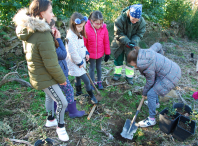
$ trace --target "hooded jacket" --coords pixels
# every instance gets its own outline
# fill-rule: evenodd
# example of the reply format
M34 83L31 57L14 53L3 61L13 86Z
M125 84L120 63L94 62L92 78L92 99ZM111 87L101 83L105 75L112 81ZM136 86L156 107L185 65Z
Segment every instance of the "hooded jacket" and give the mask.
M88 20L85 26L86 34L87 38L84 38L84 43L87 49L90 54L90 58L93 59L97 59L101 58L104 54L109 55L110 55L110 46L108 30L107 29L106 24L102 24L104 25L98 29L95 29L91 23L90 20Z
M146 97L148 92L152 87L156 93L161 96L163 96L170 92L176 85L181 77L181 70L179 66L174 62L170 60L164 56L163 55L162 45L160 43L156 43L153 45L148 49L140 49L138 53L137 62L137 68L139 69L140 73L144 75L146 78L146 85L144 86L143 93L144 97L145 95Z
M65 82L66 78L59 64L58 65L58 60L56 52L55 44L52 36L50 27L45 21L38 18L32 17L28 15L28 10L26 9L22 9L14 16L13 20L15 23L17 27L16 28L16 32L17 36L23 43L23 47L27 63L28 69L28 73L30 78L30 82L31 84L34 88L39 90L44 89L50 86L58 83L61 84Z
M138 22L134 23L136 24L131 23L130 19L127 15L127 13L129 9L129 7L128 7L124 9L119 17L115 20L114 27L114 38L111 44L111 52L113 55L115 59L124 51L129 52L133 49L131 49L126 47L126 43L127 45L129 42L134 44L137 45L138 45L144 34L146 30L146 23L143 17L140 18Z

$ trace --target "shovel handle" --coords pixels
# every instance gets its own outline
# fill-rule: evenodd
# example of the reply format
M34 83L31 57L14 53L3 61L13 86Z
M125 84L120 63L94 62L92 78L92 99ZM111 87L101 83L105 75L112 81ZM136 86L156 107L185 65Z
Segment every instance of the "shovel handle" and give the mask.
M91 83L98 95L100 95L100 92L98 90L95 86L92 80L86 70L84 66L83 67L86 72L86 76L87 75Z
M89 121L96 107L96 104L94 104L94 107L93 105L92 109L89 114L87 118Z
M137 109L139 112L144 101L145 97L142 97L141 101Z

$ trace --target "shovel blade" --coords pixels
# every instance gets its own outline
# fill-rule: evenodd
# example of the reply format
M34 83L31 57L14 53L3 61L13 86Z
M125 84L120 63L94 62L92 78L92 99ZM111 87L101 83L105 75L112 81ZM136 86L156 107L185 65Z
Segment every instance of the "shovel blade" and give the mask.
M95 96L98 101L101 101L103 97L97 94L96 96Z
M138 127L136 123L134 122L133 122L131 127L130 123L131 125L131 120L127 119L123 128L123 130L121 134L122 137L128 139L132 140L133 139L133 135L137 130Z

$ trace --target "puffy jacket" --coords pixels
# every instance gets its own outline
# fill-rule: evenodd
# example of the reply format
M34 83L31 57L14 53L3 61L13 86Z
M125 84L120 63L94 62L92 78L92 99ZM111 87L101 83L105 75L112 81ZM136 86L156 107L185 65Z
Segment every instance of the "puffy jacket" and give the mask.
M60 47L56 48L56 52L58 57L59 66L60 65L66 77L68 77L68 69L66 59L67 53L64 45L61 39L59 38L57 38L58 44L59 42L59 46Z
M124 9L119 17L115 20L114 25L114 38L111 44L111 51L115 59L124 51L129 52L131 51L131 49L126 47L126 44L130 42L136 44L134 45L138 45L140 41L140 39L142 39L144 34L146 30L146 23L143 17L140 18L138 22L134 23L136 24L131 23L130 19L127 15L127 11L129 10L129 7L128 7Z
M137 67L142 74L146 77L146 84L144 87L143 91L143 95L146 96L148 91L152 88L153 88L156 93L161 96L163 96L170 92L176 85L181 77L181 70L179 66L174 62L170 60L164 56L163 55L162 45L159 43L155 43L154 45L149 48L151 49L140 49L138 53L137 62Z
M53 38L51 34L51 30L49 26L45 21L38 18L31 17L27 14L28 10L26 9L21 9L15 16L13 19L17 27L16 29L16 33L19 39L22 40L23 44L24 51L27 63L30 80L31 85L36 89L41 90L58 83L60 84L65 82L66 78L58 62L55 45Z
M110 55L110 46L108 30L107 29L106 24L102 24L104 25L98 29L95 29L92 25L90 21L91 20L88 20L85 26L85 27L87 38L84 38L84 43L87 49L90 54L90 58L95 59L101 58L104 54L109 55Z

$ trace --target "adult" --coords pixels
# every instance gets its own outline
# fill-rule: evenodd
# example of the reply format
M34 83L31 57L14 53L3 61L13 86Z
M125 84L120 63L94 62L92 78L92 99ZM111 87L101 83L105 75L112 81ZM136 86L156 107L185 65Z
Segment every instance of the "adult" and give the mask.
M127 63L127 56L130 51L133 50L134 46L138 46L139 42L146 30L146 23L144 19L141 15L142 15L142 5L140 4L135 4L137 5L132 5L124 9L119 17L115 20L114 27L114 38L111 44L111 51L114 57L115 70L114 75L112 79L115 81L119 80L121 76L122 67L125 56L126 67L125 70L126 75L125 79L129 84L133 85L133 83L132 79L134 75L134 71L133 66Z

